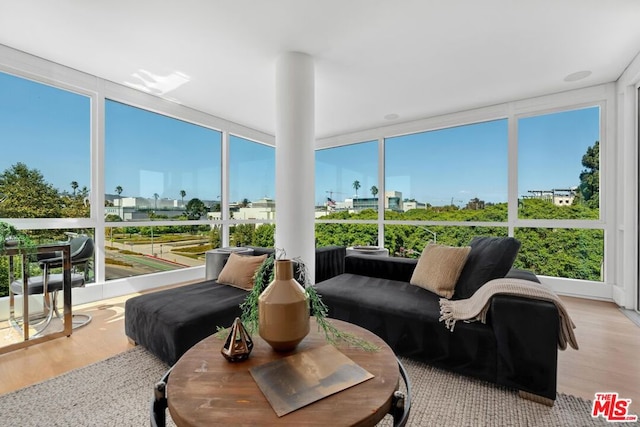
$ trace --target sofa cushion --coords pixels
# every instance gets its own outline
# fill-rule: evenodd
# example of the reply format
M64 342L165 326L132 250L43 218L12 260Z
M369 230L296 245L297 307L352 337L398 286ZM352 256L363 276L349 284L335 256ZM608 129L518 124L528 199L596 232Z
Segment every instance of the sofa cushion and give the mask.
M448 299L452 297L454 293L454 289L471 248L472 247L456 247L434 244L428 244L424 249L419 259L410 281L410 284L419 286Z
M317 284L316 289L323 301L329 306L336 302L362 310L381 310L390 314L412 319L417 322L431 321L438 322L439 315L439 297L435 294L420 287L411 285L407 282L371 277L355 274L346 273Z
M255 273L268 256L266 254L255 256L245 256L234 253L231 253L227 261L217 279L219 283L232 285L240 288L249 290L253 288Z
M470 297L483 285L491 280L504 277L510 270L520 248L520 242L514 238L510 237L475 237L470 244L471 248L464 267L456 284L454 294L454 299L465 299Z
M418 261L417 259L390 257L384 257L365 255L348 255L345 259L344 272L352 274L400 281L409 282L411 278Z

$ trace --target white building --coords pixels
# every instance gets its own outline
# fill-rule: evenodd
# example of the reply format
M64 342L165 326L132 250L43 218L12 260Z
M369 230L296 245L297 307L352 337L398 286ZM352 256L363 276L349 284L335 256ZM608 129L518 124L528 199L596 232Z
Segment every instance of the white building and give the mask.
M426 209L426 204L421 202L415 201L403 201L402 206L403 211L407 211L413 209Z
M398 211L402 210L403 205L402 204L402 192L391 190L393 191L385 191L384 206L385 210L391 210Z
M276 208L274 199L264 198L250 203L248 207L240 207L237 211L233 211L233 219L252 220L275 220L275 216Z
M557 206L568 206L572 205L577 193L577 187L573 187L569 189L534 190L527 191L532 195L527 198L535 198L550 201Z

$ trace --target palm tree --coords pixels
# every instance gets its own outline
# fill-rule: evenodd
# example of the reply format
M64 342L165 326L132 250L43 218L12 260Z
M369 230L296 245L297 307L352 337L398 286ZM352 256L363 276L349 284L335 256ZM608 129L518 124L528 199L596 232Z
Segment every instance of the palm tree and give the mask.
M153 198L154 196L155 202L155 210L157 210L157 201L159 197L160 197L158 193L154 193Z
M374 198L375 198L378 193L378 189L375 185L371 187L370 191L372 194Z
M123 191L123 188L122 187L118 185L115 189L115 191L118 195L119 197Z
M72 190L73 188L73 193L74 197L76 195L76 191L79 186L78 182L77 181L73 181L70 183Z
M185 190L180 190L180 194L182 201L182 206L184 206L184 198L186 195L187 194Z
M355 190L356 194L356 198L355 196L356 200L358 196L357 195L358 189L361 188L361 185L359 181L357 180L355 180L352 185Z

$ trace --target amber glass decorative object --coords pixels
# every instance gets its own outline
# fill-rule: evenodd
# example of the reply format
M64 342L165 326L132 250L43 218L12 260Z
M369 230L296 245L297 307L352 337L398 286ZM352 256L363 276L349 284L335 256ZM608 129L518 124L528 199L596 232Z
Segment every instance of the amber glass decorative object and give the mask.
M304 289L293 277L293 261L289 260L275 260L275 278L262 293L259 298L258 308L259 320L259 334L274 350L282 352L292 351L306 337L310 329L309 318L310 314L309 301Z
M239 318L235 318L229 334L224 345L221 350L222 355L230 362L236 362L245 360L249 357L254 345L252 340Z

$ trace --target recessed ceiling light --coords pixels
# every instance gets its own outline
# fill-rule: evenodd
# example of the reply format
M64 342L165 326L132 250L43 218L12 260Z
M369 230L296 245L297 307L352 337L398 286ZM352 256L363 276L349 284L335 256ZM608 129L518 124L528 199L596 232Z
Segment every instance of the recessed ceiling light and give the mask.
M564 79L564 81L568 82L572 82L576 81L581 80L588 77L592 74L592 72L588 70L582 70L584 71L580 71L567 75Z
M399 118L399 115L395 113L391 113L384 116L384 119L389 120L395 120Z

